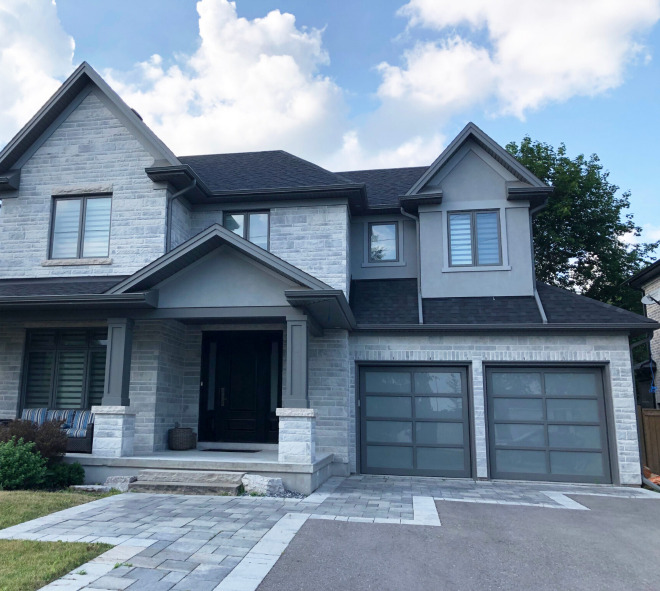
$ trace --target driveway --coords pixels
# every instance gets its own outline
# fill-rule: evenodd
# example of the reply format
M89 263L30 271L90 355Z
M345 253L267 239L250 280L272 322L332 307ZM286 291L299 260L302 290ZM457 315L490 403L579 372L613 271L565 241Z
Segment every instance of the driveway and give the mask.
M596 486L500 483L401 477L357 476L331 479L319 490L305 499L124 494L103 499L0 531L0 538L114 543L114 548L47 587L64 591L87 589L129 589L133 591L245 591L283 589L379 589L579 589L659 588L642 569L660 559L652 534L660 527L660 495L639 489Z
M259 587L258 591L357 590L393 591L492 590L620 590L624 589L655 590L660 588L656 567L660 558L660 502L649 500L576 496L590 511L559 510L524 506L438 501L437 505L442 527L393 526L308 520Z

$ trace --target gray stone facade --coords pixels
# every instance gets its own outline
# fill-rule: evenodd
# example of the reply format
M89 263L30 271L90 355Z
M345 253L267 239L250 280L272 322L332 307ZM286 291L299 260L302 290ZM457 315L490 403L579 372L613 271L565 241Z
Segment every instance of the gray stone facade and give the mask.
M0 219L0 234L2 238L2 255L0 259L0 278L78 275L104 275L133 273L164 253L166 216L166 188L155 185L145 174L145 167L152 165L154 158L103 102L99 91L92 91L25 163L21 172L21 183L17 198L4 199ZM53 196L60 194L89 194L100 192L112 192L112 205L109 259L100 264L44 266L49 250L49 234Z
M11 419L16 417L20 392L21 376L26 330L20 323L0 322L0 419Z
M350 443L351 470L355 471L356 449L355 398L356 390L356 362L392 362L396 363L441 362L469 363L471 378L471 400L474 419L473 438L477 478L488 478L488 464L484 388L484 364L502 362L516 362L522 364L531 364L545 362L560 362L566 364L584 362L606 365L605 377L609 377L609 392L605 391L606 402L615 421L610 430L616 442L612 460L617 466L621 484L639 484L641 480L634 397L628 340L627 336L579 335L518 336L494 335L490 336L430 335L360 334L351 335L350 340L351 370L349 390L350 398L348 407L351 414Z

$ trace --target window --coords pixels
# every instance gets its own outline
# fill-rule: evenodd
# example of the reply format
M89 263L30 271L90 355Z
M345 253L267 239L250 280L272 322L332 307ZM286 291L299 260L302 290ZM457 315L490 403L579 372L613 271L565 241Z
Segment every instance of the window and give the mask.
M267 250L269 245L269 214L266 212L258 212L254 213L237 213L225 214L224 219L224 226L231 231L255 244L260 247Z
M471 212L449 213L449 229L450 261L451 266L478 266L501 265L501 257L499 222L499 211L477 211Z
M61 330L49 329L29 330L27 337L26 366L24 384L24 408L79 409L87 409L94 405L100 405L104 389L107 341L107 329L73 329Z
M54 198L50 254L50 259L65 259L107 257L109 253L111 198L107 196L88 196L90 197L60 198Z
M397 262L399 258L398 233L398 222L380 222L376 223L369 223L369 263L392 262Z

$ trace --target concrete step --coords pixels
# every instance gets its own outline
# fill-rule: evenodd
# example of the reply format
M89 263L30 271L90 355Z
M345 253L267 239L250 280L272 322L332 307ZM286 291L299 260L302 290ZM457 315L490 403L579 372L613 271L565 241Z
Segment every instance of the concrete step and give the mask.
M161 483L159 482L190 484L205 484L221 486L240 486L242 479L245 474L244 472L213 471L197 470L168 470L146 469L138 471L137 482L144 483Z
M140 493L157 493L203 495L219 495L236 496L242 492L241 484L235 485L226 484L195 482L142 481L138 480L129 484L129 491Z

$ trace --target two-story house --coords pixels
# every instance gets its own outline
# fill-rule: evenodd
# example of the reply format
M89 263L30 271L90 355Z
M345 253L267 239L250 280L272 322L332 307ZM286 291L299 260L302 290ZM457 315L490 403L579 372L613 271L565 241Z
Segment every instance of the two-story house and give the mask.
M177 423L198 432L200 449L260 450L244 464L257 473L280 474L290 487L310 491L329 476L355 473L637 484L641 482L628 335L652 332L657 322L535 281L531 221L551 196L551 190L472 123L467 126L429 167L333 172L282 151L176 157L88 64L82 64L0 154L0 414L11 419L27 408L94 408L95 418L93 452L85 464L95 480L101 467L127 470L166 457L167 431ZM178 466L201 467L199 455L181 453ZM210 455L220 465L222 452Z

